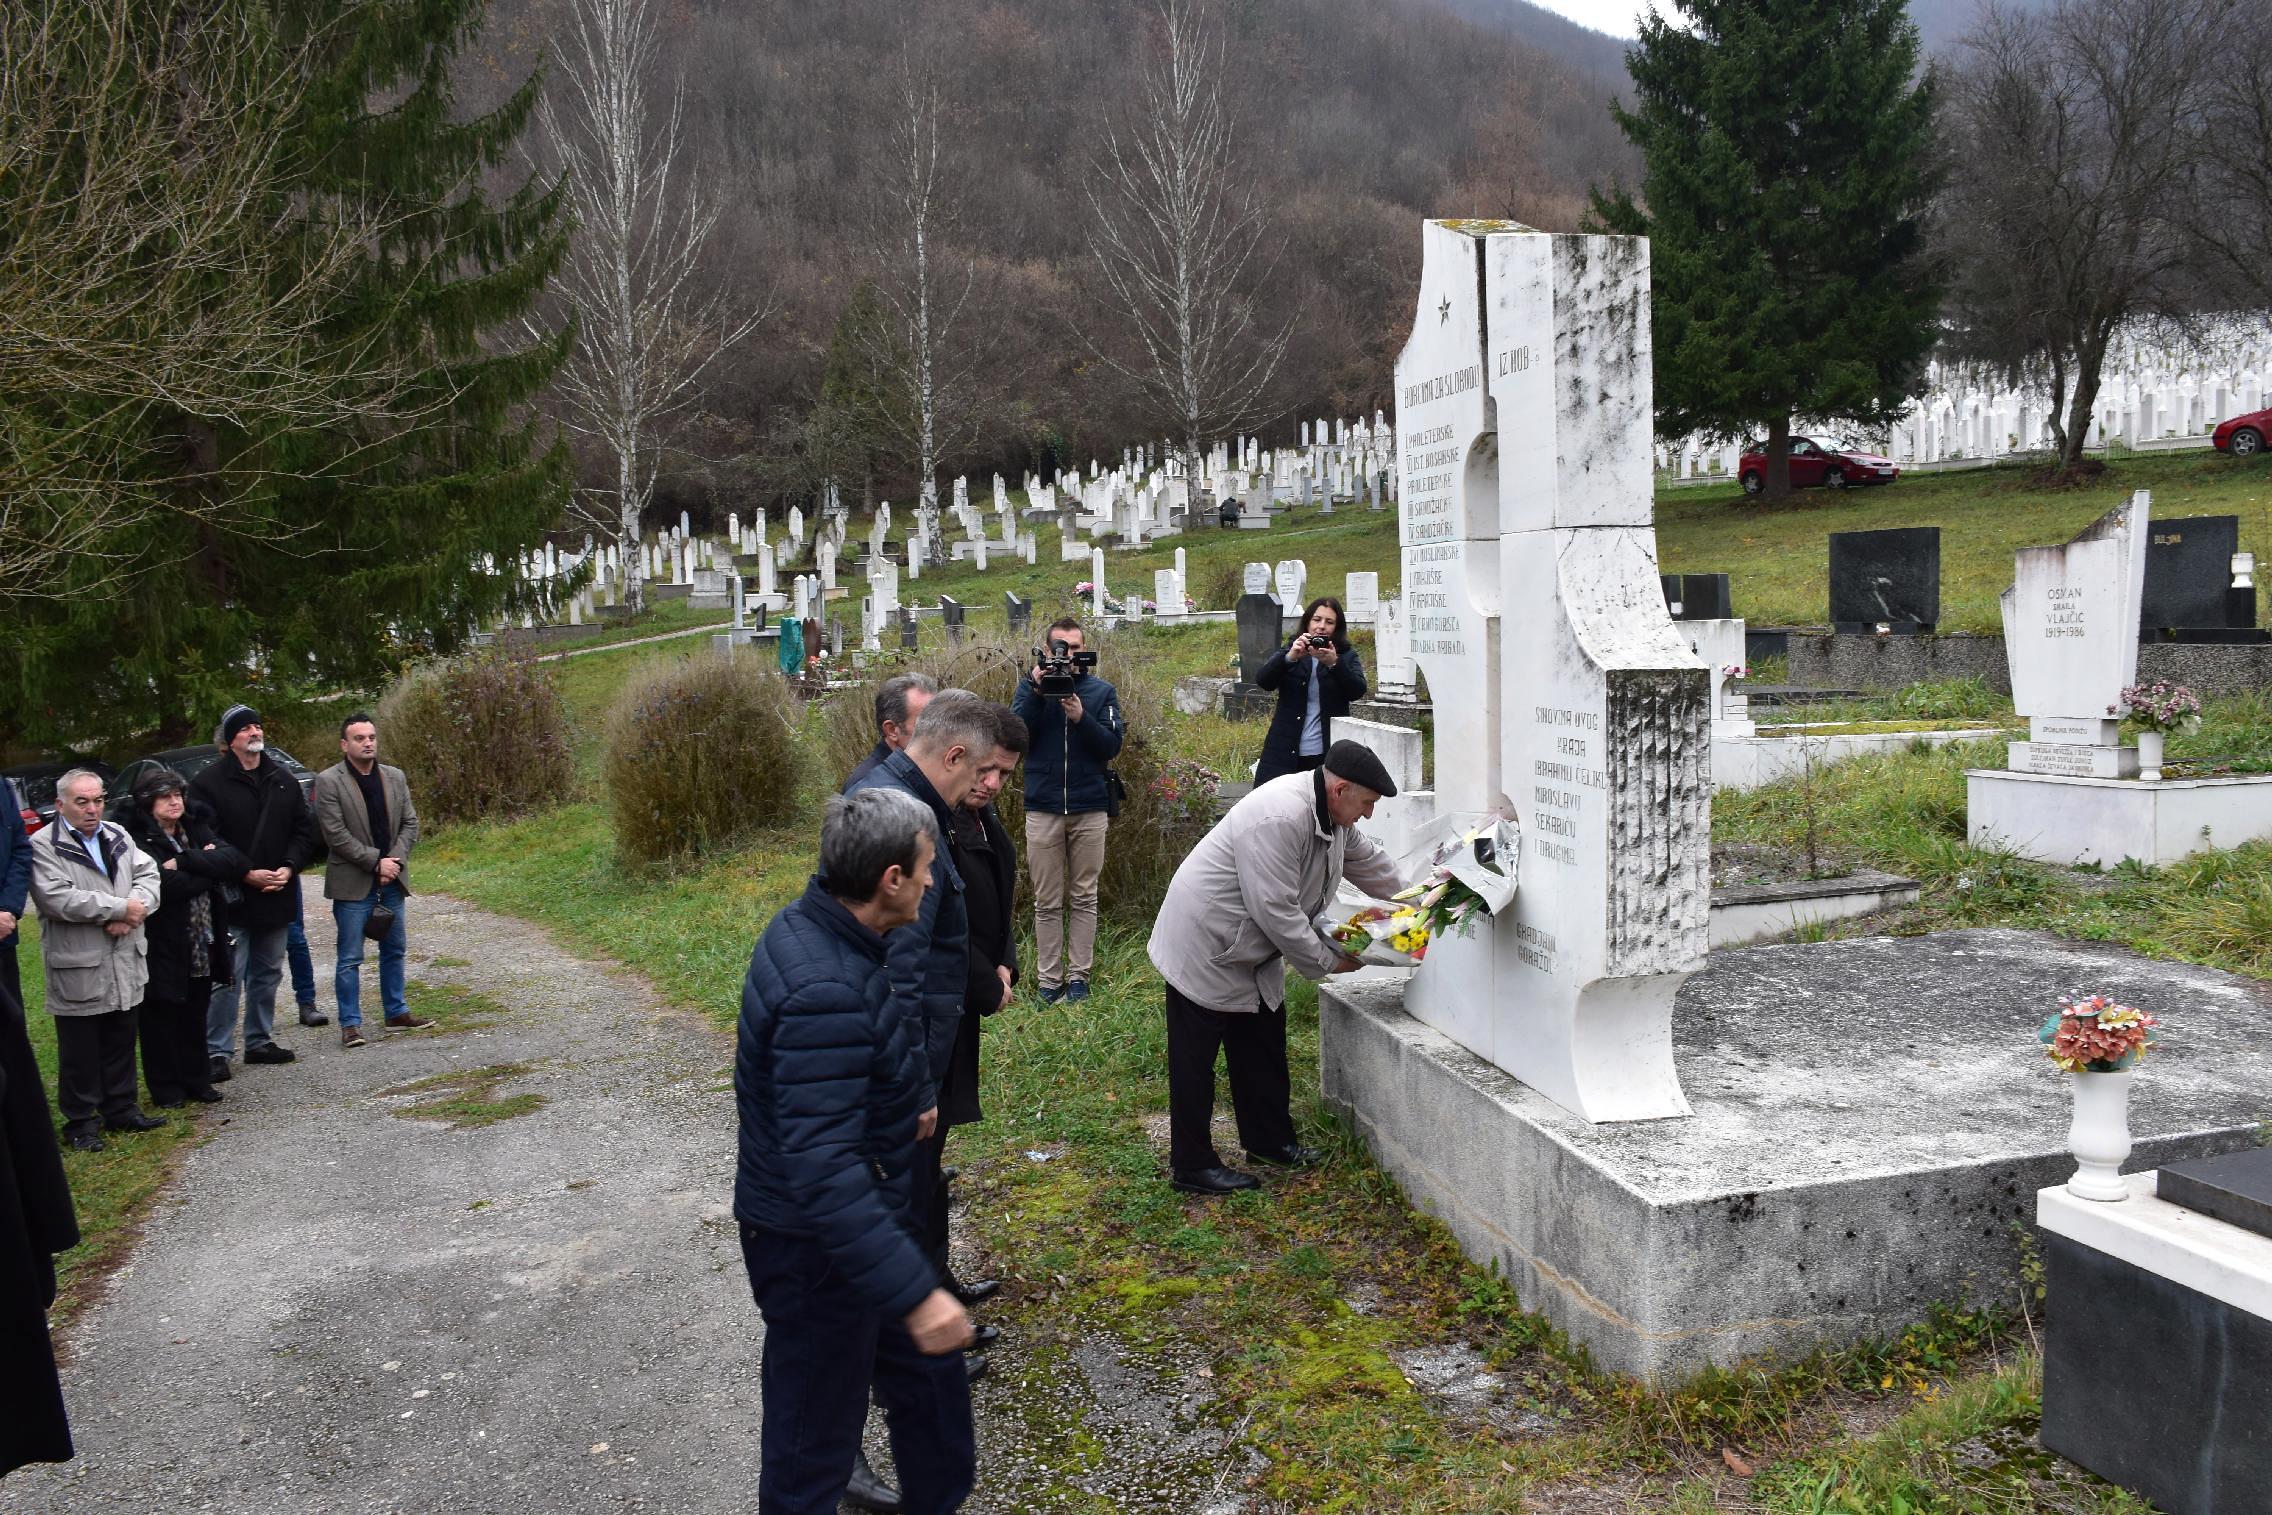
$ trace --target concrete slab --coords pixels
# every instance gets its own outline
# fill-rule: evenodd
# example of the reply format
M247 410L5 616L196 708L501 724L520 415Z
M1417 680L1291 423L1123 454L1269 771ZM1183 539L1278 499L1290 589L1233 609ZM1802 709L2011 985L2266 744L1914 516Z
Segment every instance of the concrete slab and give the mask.
M2194 853L2272 837L2272 775L2250 775L2150 782L1973 769L1966 771L1968 834L1973 843L2003 845L2022 855L2051 863L2115 865L2127 858L2155 867Z
M1723 736L1716 732L1712 741L1712 779L1715 792L1749 790L1802 774L1810 757L1818 768L1859 757L1888 755L1920 746L1938 747L1953 743L1991 740L2009 735L2004 729L1988 727L1947 730L1929 730L1811 735L1806 724L1777 728L1783 735ZM1822 723L1823 731L1836 732L1836 724Z
M1710 920L1710 942L1713 947L1744 945L1765 941L1807 924L1856 917L1915 903L1921 893L1918 881L1865 868L1837 878L1768 884L1723 886L1713 889Z
M1749 1357L1798 1355L1820 1343L1893 1333L1938 1302L2011 1299L2035 1191L2067 1178L2068 1087L2042 1056L2033 1036L2060 989L2100 990L2154 1011L2169 1029L2133 1091L2134 1168L2254 1146L2272 1079L2272 1053L2261 1034L2272 993L2262 982L2035 933L1989 930L1716 951L1675 1002L1675 1062L1694 1114L1683 1119L1590 1126L1401 1011L1402 984L1392 977L1320 988L1321 1078L1326 1102L1345 1113L1416 1204L1444 1219L1472 1257L1497 1260L1527 1307L1542 1311L1607 1367L1664 1381Z

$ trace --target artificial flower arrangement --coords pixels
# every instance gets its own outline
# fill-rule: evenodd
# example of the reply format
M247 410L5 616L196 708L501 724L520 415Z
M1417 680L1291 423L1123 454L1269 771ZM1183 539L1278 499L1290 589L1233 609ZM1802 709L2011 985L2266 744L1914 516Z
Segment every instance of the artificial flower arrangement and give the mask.
M1720 670L1723 678L1730 680L1742 680L1748 678L1750 671L1747 665L1739 664L1724 665Z
M2149 1033L2159 1025L2158 1018L2096 994L2086 996L2060 995L2059 1008L2043 1025L2038 1035L2052 1061L2068 1073L2124 1071L2135 1066L2154 1045Z
M2187 686L2157 680L2151 684L2127 687L2121 693L2119 707L2109 706L2108 715L2126 715L2145 730L2165 733L2187 731L2198 725L2202 706L2199 697Z
M1162 764L1148 786L1155 802L1154 821L1173 832L1211 825L1215 819L1221 780L1221 774L1191 758L1174 758Z

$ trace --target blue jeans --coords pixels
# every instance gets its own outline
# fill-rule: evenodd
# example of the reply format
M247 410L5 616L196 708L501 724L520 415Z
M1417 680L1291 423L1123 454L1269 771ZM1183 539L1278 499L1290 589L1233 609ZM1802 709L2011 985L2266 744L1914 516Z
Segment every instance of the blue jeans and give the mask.
M304 931L304 914L300 875L295 873L288 887L294 892L295 917L287 929L286 954L296 1004L303 1008L312 1008L316 1002L316 984L312 959Z
M226 1059L235 1054L238 1005L242 1000L245 1045L249 1048L273 1044L274 998L282 977L288 926L254 929L234 925L229 929L236 977L233 982L215 987L207 1009L207 1047L209 1055Z
M360 900L335 900L331 901L337 935L337 950L334 985L338 1024L343 1028L360 1025L359 976L367 942L363 930L376 905L382 902L395 911L394 924L378 942L380 995L385 1018L397 1021L408 1014L405 996L405 963L407 939L407 916L404 892L398 882L376 885L371 894Z
M752 1291L766 1325L761 1362L760 1515L833 1515L849 1481L872 1387L885 1413L903 1504L908 1515L945 1515L959 1508L975 1484L975 1449L968 1383L960 1351L932 1357L919 1352L901 1320L884 1316L858 1298L814 1241L745 1225L739 1229Z

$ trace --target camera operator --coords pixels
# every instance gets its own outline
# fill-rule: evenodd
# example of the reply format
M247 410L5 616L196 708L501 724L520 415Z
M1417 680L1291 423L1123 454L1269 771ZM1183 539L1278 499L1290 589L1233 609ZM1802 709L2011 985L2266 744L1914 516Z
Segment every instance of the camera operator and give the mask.
M1044 1002L1079 1002L1088 996L1098 915L1098 889L1110 816L1118 808L1107 766L1121 749L1125 725L1114 687L1094 674L1095 654L1085 652L1081 623L1068 616L1051 625L1030 675L1020 682L1011 706L1026 725L1030 740L1023 787L1028 866L1035 890L1037 981Z
M1286 647L1273 654L1256 674L1258 687L1278 692L1278 700L1253 779L1256 787L1285 774L1318 769L1327 753L1331 719L1347 715L1353 702L1364 697L1368 689L1360 656L1349 643L1345 615L1338 599L1322 596L1308 605L1301 627Z

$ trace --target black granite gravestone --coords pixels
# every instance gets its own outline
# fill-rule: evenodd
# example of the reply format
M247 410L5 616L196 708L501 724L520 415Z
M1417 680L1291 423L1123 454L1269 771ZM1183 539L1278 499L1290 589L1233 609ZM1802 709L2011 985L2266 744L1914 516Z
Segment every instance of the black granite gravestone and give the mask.
M1676 620L1732 619L1732 605L1729 588L1729 576L1724 573L1660 575L1668 608Z
M2140 623L2141 640L2156 640L2164 630L2217 629L2254 624L2254 596L2235 597L2228 594L2232 576L2230 562L2239 545L2239 517L2233 516L2156 519L2151 521ZM2236 598L2246 598L2246 619L2234 624L2228 618Z
M1022 637L1031 626L1033 603L1030 598L1022 599L1013 592L1005 592L1006 614L1009 634L1014 638Z
M951 597L942 595L939 601L943 621L950 645L959 645L965 622L963 605Z
M2166 1164L2158 1171L2157 1194L2162 1200L2272 1239L2272 1148L2259 1148L2207 1158L2188 1159Z
M918 622L912 607L902 606L899 613L900 639L903 649L912 651L917 649L919 644Z
M1282 626L1283 608L1275 595L1248 593L1241 596L1235 606L1241 676L1245 685L1254 686L1264 663L1282 647L1284 639Z
M1936 526L1829 534L1829 596L1831 621L1839 632L1870 632L1883 628L1895 634L1931 633L1937 625L1940 595L1940 530Z

